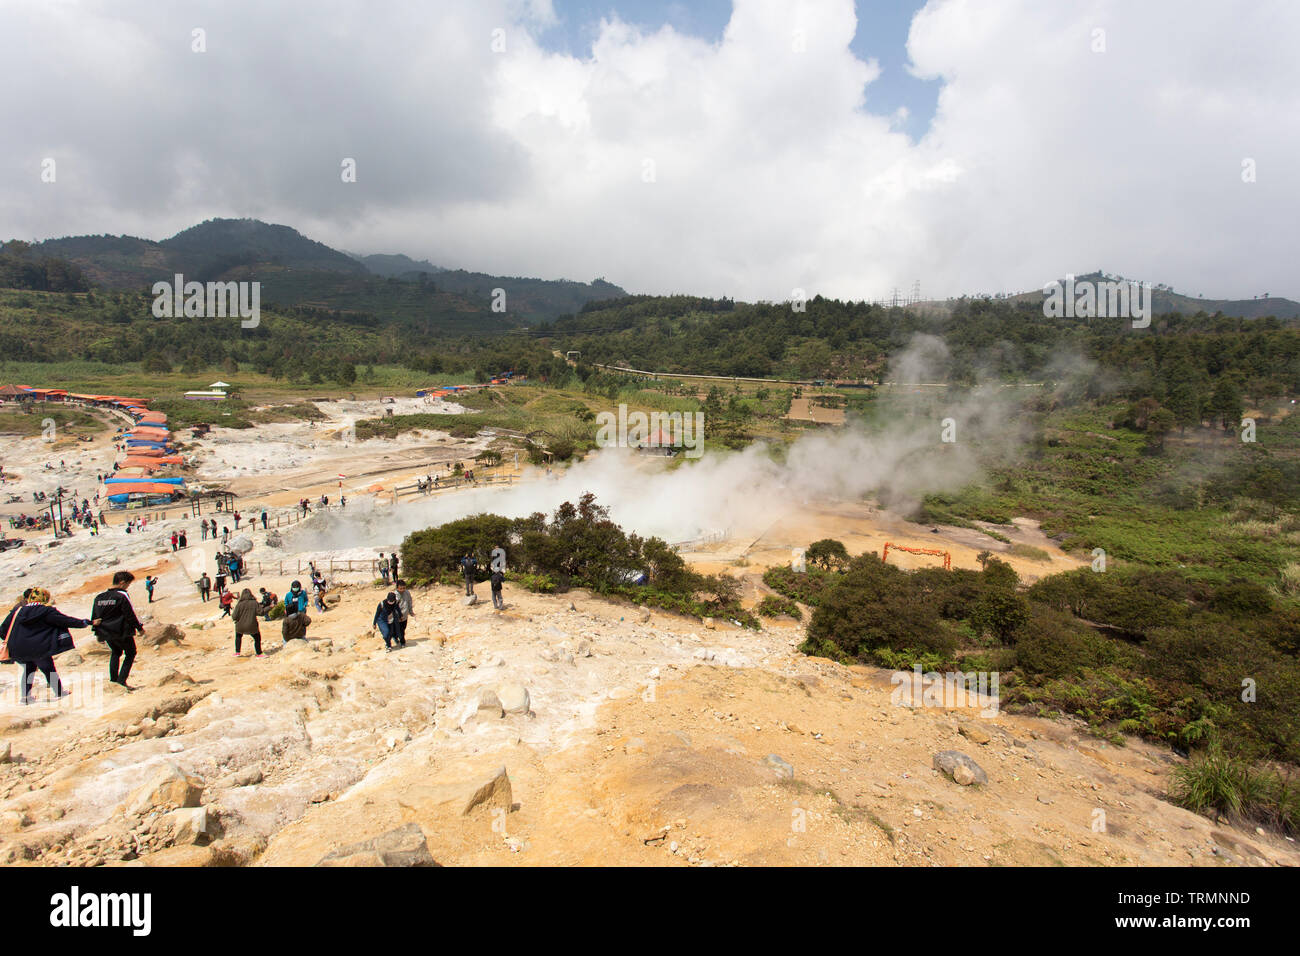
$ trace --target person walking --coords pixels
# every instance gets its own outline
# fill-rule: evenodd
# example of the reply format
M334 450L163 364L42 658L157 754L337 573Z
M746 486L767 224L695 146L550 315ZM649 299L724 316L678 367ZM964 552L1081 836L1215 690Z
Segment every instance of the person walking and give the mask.
M235 627L235 656L240 657L242 636L248 635L252 637L256 656L260 658L266 656L262 653L260 627L258 619L259 606L250 589L244 588L234 609L233 615Z
M157 582L157 578L153 576L146 576L145 582L145 586L148 596L148 603L153 603L154 593L154 589Z
M466 590L466 597L474 596L474 580L477 570L477 563L472 554L466 553L460 563L461 568L464 575Z
M313 601L315 609L323 613L327 610L324 600L326 585L325 579L318 573L314 572L312 577Z
M206 518L200 521L201 542L207 540L208 534L208 528Z
M209 600L212 586L212 582L205 570L196 583L202 601L205 603Z
M261 522L263 530L266 530L268 526L268 516L267 512L264 508L261 512Z
M390 570L390 566L383 552L380 552L379 559L379 569L383 584L387 585L391 582L389 576Z
M107 644L110 650L109 673L110 681L126 687L128 676L137 653L135 635L143 633L144 628L134 610L127 591L135 576L129 571L119 571L114 574L111 588L95 597L92 607L92 611L99 623L94 629L97 640Z
M400 614L400 630L401 646L405 646L406 642L405 634L410 620L413 615L413 600L412 595L404 580L397 580L396 585L396 593Z
M21 683L23 704L33 704L31 693L36 671L41 671L56 699L67 696L71 693L63 687L53 661L54 656L72 649L74 645L69 629L89 626L95 623L92 619L74 618L63 614L53 606L50 592L42 588L30 588L23 592L23 596L0 624L0 631L4 636L4 658L22 664Z
M222 617L231 615L233 607L233 596L232 592L223 588L219 592L219 602L222 608Z
M504 572L498 569L493 569L490 575L490 580L492 600L494 609L504 609L503 590Z
M241 517L241 513L236 510L233 514L234 523L236 532L239 528Z
M180 549L187 549L187 538L186 534L183 530L179 532L179 545Z
M394 583L398 580L399 574L399 559L397 554L394 550L390 557L390 571L391 579Z
M179 534L175 531L173 531L170 537L171 548L173 552L177 552L179 541Z
M230 535L230 530L228 526L223 526L221 534L221 542L224 547L228 543Z
M400 623L400 611L395 592L389 592L384 600L378 604L372 623L372 627L378 628L388 651L393 651L397 637L396 633ZM404 639L395 646L404 646Z

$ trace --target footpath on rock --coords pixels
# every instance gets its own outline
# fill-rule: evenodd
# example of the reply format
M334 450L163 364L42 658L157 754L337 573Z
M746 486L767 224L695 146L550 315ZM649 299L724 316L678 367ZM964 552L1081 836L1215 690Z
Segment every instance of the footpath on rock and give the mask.
M103 650L90 639L59 662L78 692L65 703L3 708L0 756L0 861L28 865L1043 865L1296 865L1295 843L1194 815L1161 799L1177 756L1139 741L1110 747L1072 723L933 704L883 669L844 666L798 653L802 627L770 625L757 633L612 603L581 592L548 596L507 588L507 609L464 605L453 588L415 589L416 614L405 649L389 653L368 625L384 589L353 583L326 614L314 614L308 640L280 647L278 623L263 624L267 658L233 657L230 622L190 597L157 608L127 694L106 684Z

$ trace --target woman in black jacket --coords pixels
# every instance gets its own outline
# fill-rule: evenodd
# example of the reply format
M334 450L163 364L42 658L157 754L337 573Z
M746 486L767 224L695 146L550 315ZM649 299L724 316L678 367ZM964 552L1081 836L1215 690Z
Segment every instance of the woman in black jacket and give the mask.
M57 698L66 696L71 692L63 689L54 665L53 657L74 647L69 629L87 627L93 623L91 619L74 618L63 614L53 607L50 592L42 588L31 588L24 592L23 602L14 607L0 624L0 634L4 634L9 660L22 663L23 704L32 704L31 692L36 670L41 671Z

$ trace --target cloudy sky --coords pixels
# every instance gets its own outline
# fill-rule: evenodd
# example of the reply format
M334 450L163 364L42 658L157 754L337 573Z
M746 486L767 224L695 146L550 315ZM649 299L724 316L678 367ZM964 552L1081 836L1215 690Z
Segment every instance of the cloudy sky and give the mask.
M1030 289L1064 273L1103 269L1210 296L1300 295L1300 56L1300 3L1289 0L908 0L697 0L475 0L262 2L239 0L0 0L0 237L38 239L85 232L161 238L209 217L261 217L351 252L402 252L452 268L588 280L600 275L633 291L787 299L795 288L848 298L877 298L918 279L926 296ZM356 160L356 182L343 182L343 160ZM41 181L52 158L55 182Z

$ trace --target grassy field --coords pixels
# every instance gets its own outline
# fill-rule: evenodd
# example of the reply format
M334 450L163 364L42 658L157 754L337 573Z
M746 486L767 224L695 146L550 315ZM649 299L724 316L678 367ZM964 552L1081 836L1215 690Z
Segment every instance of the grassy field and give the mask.
M0 409L0 434L21 437L32 437L40 435L45 428L47 420L53 420L56 434L62 437L94 436L108 430L110 426L101 418L75 407L62 408L57 406L35 407L30 413L15 409Z
M1256 443L1243 443L1236 433L1207 428L1169 435L1164 455L1145 454L1143 435L1109 425L1124 412L1121 406L1070 409L1048 414L1042 421L1042 442L1013 467L994 469L988 480L952 494L928 496L921 509L923 520L960 524L978 521L1006 524L1014 515L1040 519L1044 532L1058 539L1063 549L1086 556L1099 547L1113 564L1184 570L1189 576L1221 583L1232 578L1247 578L1284 591L1283 570L1300 558L1300 519L1285 509L1244 495L1233 485L1263 462L1288 462L1300 457L1300 422L1294 416L1274 417L1258 428Z

